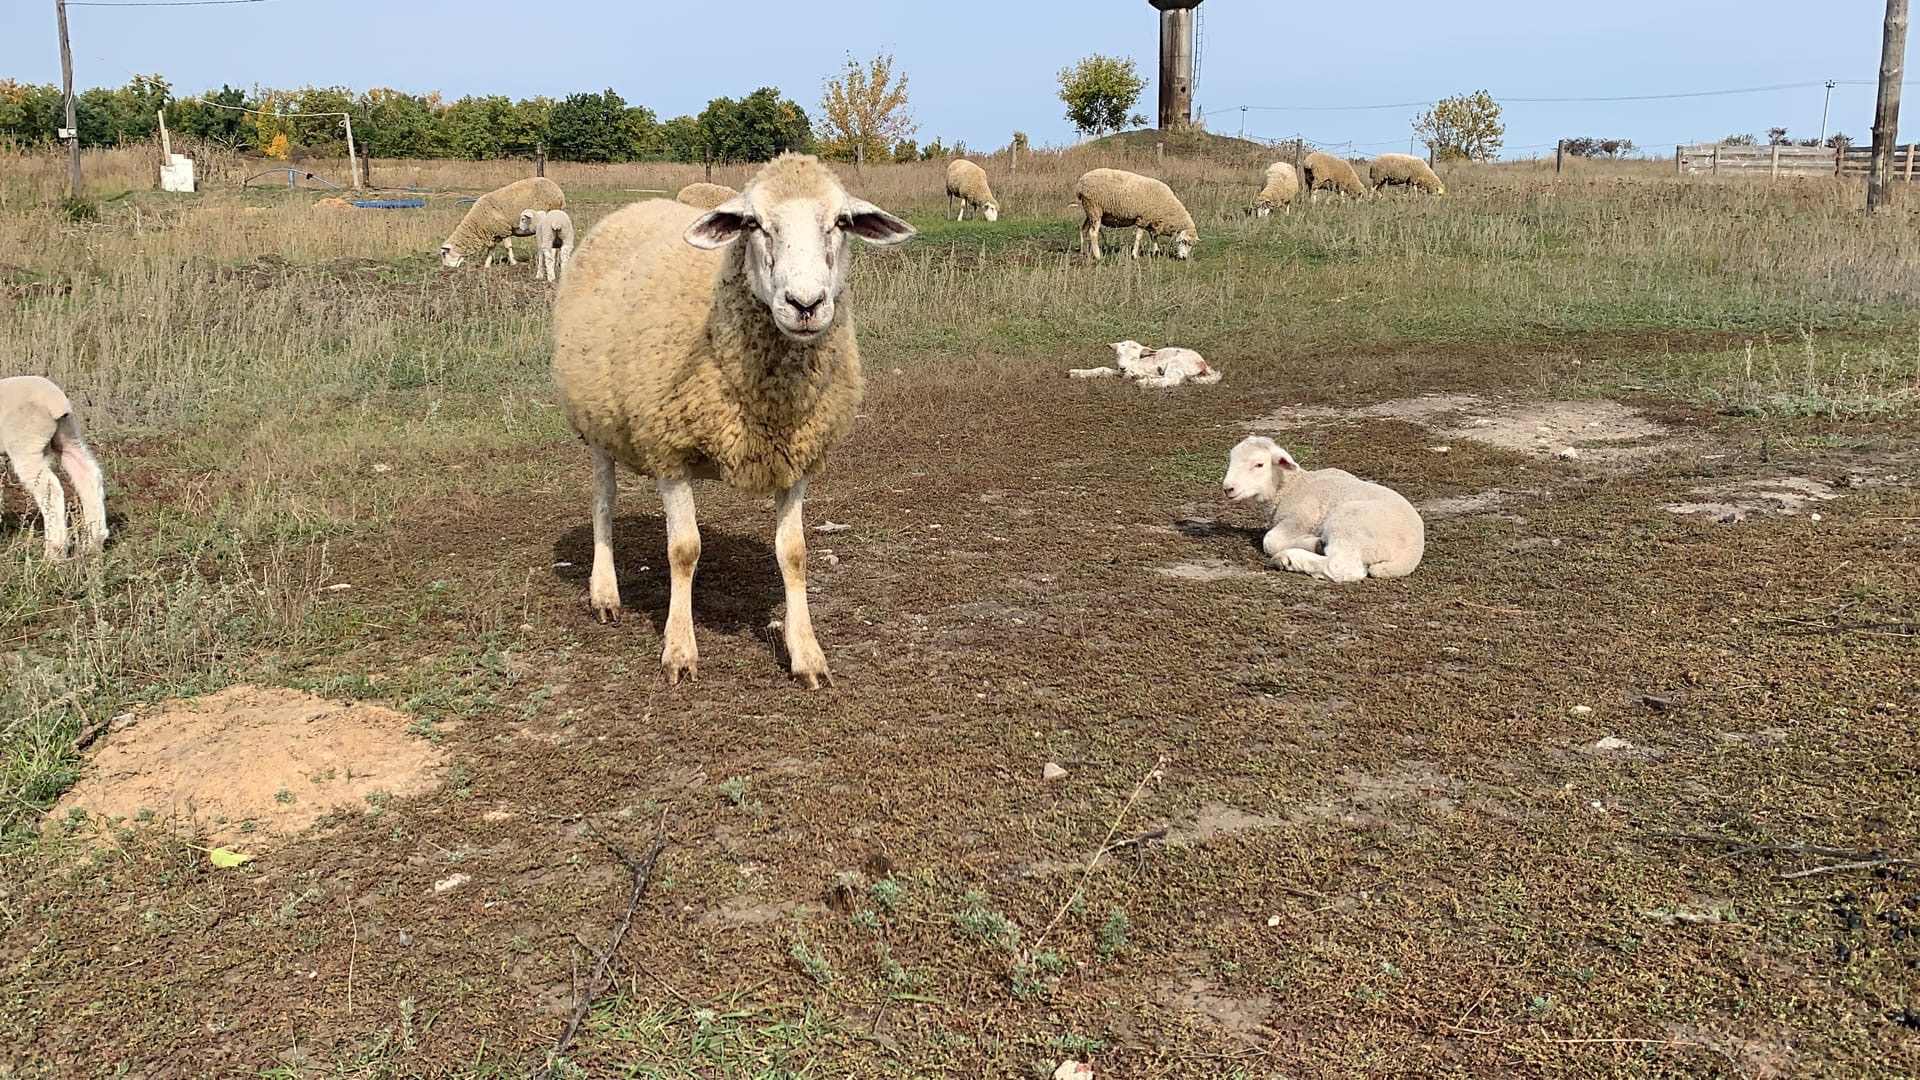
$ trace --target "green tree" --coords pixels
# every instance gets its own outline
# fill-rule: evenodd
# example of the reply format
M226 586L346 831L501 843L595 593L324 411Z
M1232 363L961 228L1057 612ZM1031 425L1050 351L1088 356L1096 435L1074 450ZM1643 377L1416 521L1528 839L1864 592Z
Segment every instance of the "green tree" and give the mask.
M1471 94L1458 95L1444 99L1414 120L1413 127L1437 158L1443 160L1491 160L1502 146L1504 127L1500 120L1501 109L1486 90L1481 90Z
M553 106L549 126L550 153L555 159L586 162L611 162L625 160L631 156L631 140L626 118L626 103L621 96L610 88L598 94L575 93Z
M1130 121L1140 126L1146 122L1143 116L1128 116L1147 84L1133 59L1094 54L1059 72L1060 98L1066 105L1066 117L1082 134L1097 137Z
M809 150L812 145L811 124L804 110L793 101L781 99L777 88L761 87L737 102L729 98L714 98L698 120L717 160L733 162L766 161L786 150Z
M176 100L167 107L167 122L173 131L188 137L201 139L235 150L253 149L255 128L244 109L253 106L245 92L224 84L219 91L206 91L196 100Z
M699 162L704 160L708 142L705 130L697 119L683 114L661 124L659 134L664 153L668 160L679 162Z
M38 85L21 83L11 79L0 79L0 146L12 144L24 147L43 146L54 141L56 129L63 121L64 102L58 87L50 84Z
M421 158L439 156L447 152L441 140L442 131L437 122L437 113L444 111L436 95L422 97L387 88L375 88L362 95L358 112L365 117L365 125L355 129L355 137L365 143L370 154L381 157L402 158Z
M821 116L819 149L822 155L837 160L854 160L858 154L875 161L885 160L891 147L911 135L916 129L908 109L907 77L903 71L896 78L892 56L884 53L863 64L848 56L839 75L826 80L820 105Z

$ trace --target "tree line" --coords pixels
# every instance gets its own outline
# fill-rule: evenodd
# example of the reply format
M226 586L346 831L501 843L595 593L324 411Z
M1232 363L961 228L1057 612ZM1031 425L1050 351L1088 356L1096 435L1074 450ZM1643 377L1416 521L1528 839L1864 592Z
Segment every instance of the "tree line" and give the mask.
M906 115L905 76L892 76L889 57L863 65L850 59L840 77L828 80L820 126L802 106L773 87L761 87L739 98L715 97L701 113L662 120L646 106L630 104L614 90L576 93L558 100L540 96L518 100L494 94L445 100L438 93L416 94L381 87L357 93L343 87L239 90L226 85L195 97L178 97L162 75L135 75L124 87L87 89L76 96L77 134L82 147L115 147L152 140L163 111L170 133L240 152L283 158L293 155L345 156L345 126L339 114L350 114L356 141L375 157L483 159L531 156L539 146L554 160L589 162L660 161L729 163L767 160L786 150L820 153L828 158L912 160L946 153L937 140L925 149L906 137L914 128ZM0 149L54 146L65 116L60 88L0 79ZM849 81L859 93L848 100Z

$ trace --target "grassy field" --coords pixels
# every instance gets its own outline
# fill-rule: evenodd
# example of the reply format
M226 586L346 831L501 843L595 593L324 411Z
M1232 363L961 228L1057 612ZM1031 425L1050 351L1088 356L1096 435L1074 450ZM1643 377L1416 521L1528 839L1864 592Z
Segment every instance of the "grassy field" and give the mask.
M868 371L867 415L809 492L809 520L852 526L814 539L813 615L838 684L813 694L786 679L767 624L780 613L767 503L703 489L699 682L668 690L657 677L667 580L658 499L632 478L615 528L628 621L599 627L587 609L588 459L557 414L548 375L551 291L523 266L440 270L432 252L463 212L455 198L518 176L516 164L377 163L376 181L427 189L424 211L329 210L309 191L150 192L132 152L89 158L100 219L73 223L58 206L59 161L0 158L0 373L47 373L74 393L107 471L115 540L97 562L46 565L30 501L8 477L0 533L0 1075L28 1076L527 1077L543 1064L635 890L627 858L666 838L609 974L553 1076L714 1077L1048 1076L1062 1059L1092 1060L1104 1077L1912 1076L1919 1070L1920 859L1920 295L1920 200L1869 221L1846 184L1687 182L1654 165L1458 168L1444 198L1330 202L1248 219L1259 170L1170 155L1163 171L1200 221L1197 259L1081 262L1071 181L1092 164L1152 165L1138 149L989 163L1005 205L998 224L946 221L938 165L872 167L850 185L921 229L907 245L857 255L853 290ZM45 812L133 711L238 684L387 704L453 763L432 794L375 800L221 870L204 830ZM1303 457L1391 483L1427 510L1428 559L1410 579L1335 587L1263 568L1255 513L1219 498L1227 449L1257 429ZM1063 378L1123 338L1196 347L1227 374L1221 385L1160 394ZM701 177L688 166L554 166L582 231L618 205ZM1667 509L1754 495L1737 515Z

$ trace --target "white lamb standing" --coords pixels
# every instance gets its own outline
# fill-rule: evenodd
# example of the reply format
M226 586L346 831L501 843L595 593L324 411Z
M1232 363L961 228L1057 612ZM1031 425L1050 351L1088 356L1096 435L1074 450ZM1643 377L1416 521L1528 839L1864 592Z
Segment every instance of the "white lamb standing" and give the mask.
M1324 581L1351 582L1370 576L1382 578L1406 576L1418 566L1424 551L1424 524L1415 508L1396 491L1337 469L1302 470L1290 454L1268 437L1250 436L1233 447L1223 485L1225 496L1236 501L1257 500L1267 511L1269 525L1261 546L1276 568L1304 573Z
M485 250L488 254L482 266L491 266L497 246L504 244L509 265L517 265L509 236L529 234L518 232L521 213L526 209L557 210L565 207L565 197L556 183L546 177L531 177L514 182L480 196L439 249L442 266L455 269L468 257Z
M946 188L950 210L956 197L961 205L956 220L963 220L969 206L978 206L989 223L998 221L999 204L992 192L988 177L983 168L976 163L963 158L958 158L949 163L946 173Z
M535 238L535 277L543 277L550 282L558 280L570 261L574 247L575 231L570 215L565 210L526 210L520 215L519 226L523 234Z
M809 617L802 508L806 484L828 452L852 428L864 392L853 317L846 296L851 236L879 245L896 244L915 234L912 225L847 192L833 172L814 157L787 153L764 166L740 194L705 213L670 200L643 200L609 215L588 233L556 297L554 373L564 414L592 454L594 555L588 598L603 623L617 619L621 604L611 546L617 463L655 478L665 506L671 587L662 663L669 684L698 674L690 591L701 548L692 485L694 478L718 479L750 495L776 498L775 551L785 585L784 637L793 673L815 689L832 678Z
M1132 379L1142 388L1161 388L1178 386L1184 383L1209 384L1220 382L1221 373L1211 367L1197 351L1181 347L1150 348L1134 341L1129 340L1109 344L1115 351L1114 365L1109 367L1070 369L1068 373L1071 378L1091 378L1124 377Z
M60 465L75 488L82 506L81 553L98 553L108 537L102 469L84 441L80 423L67 396L53 381L37 376L0 377L0 449L9 459L16 476L36 502L43 521L46 558L57 561L66 558L70 551L64 491L47 458L57 455Z

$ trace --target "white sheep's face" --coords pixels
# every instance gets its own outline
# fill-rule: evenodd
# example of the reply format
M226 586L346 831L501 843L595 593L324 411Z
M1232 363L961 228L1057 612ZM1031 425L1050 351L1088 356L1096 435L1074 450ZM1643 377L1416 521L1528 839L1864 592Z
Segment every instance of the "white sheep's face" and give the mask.
M1115 352L1115 361L1117 366L1125 367L1128 363L1139 360L1142 355L1152 351L1142 344L1133 340L1110 343Z
M540 218L544 216L544 212L530 209L522 211L516 229L516 235L523 236L531 236L535 235Z
M1276 492L1297 475L1298 465L1288 452L1268 437L1249 436L1231 450L1227 472L1223 480L1223 493L1231 500L1242 501L1264 493Z
M463 256L456 252L451 244L442 244L439 250L442 266L449 269L459 267L463 261Z
M1174 254L1177 259L1184 260L1190 258L1194 247L1197 242L1197 235L1190 231L1184 231L1177 235Z
M991 223L997 221L999 210L997 204L990 203L985 206L984 213L986 220Z
M744 246L743 259L749 286L785 337L802 345L818 339L831 325L847 279L849 235L879 246L897 244L916 232L907 222L865 201L846 194L835 185L823 199L802 197L762 203L751 189L708 212L688 226L684 238L695 247L712 250L738 238Z

